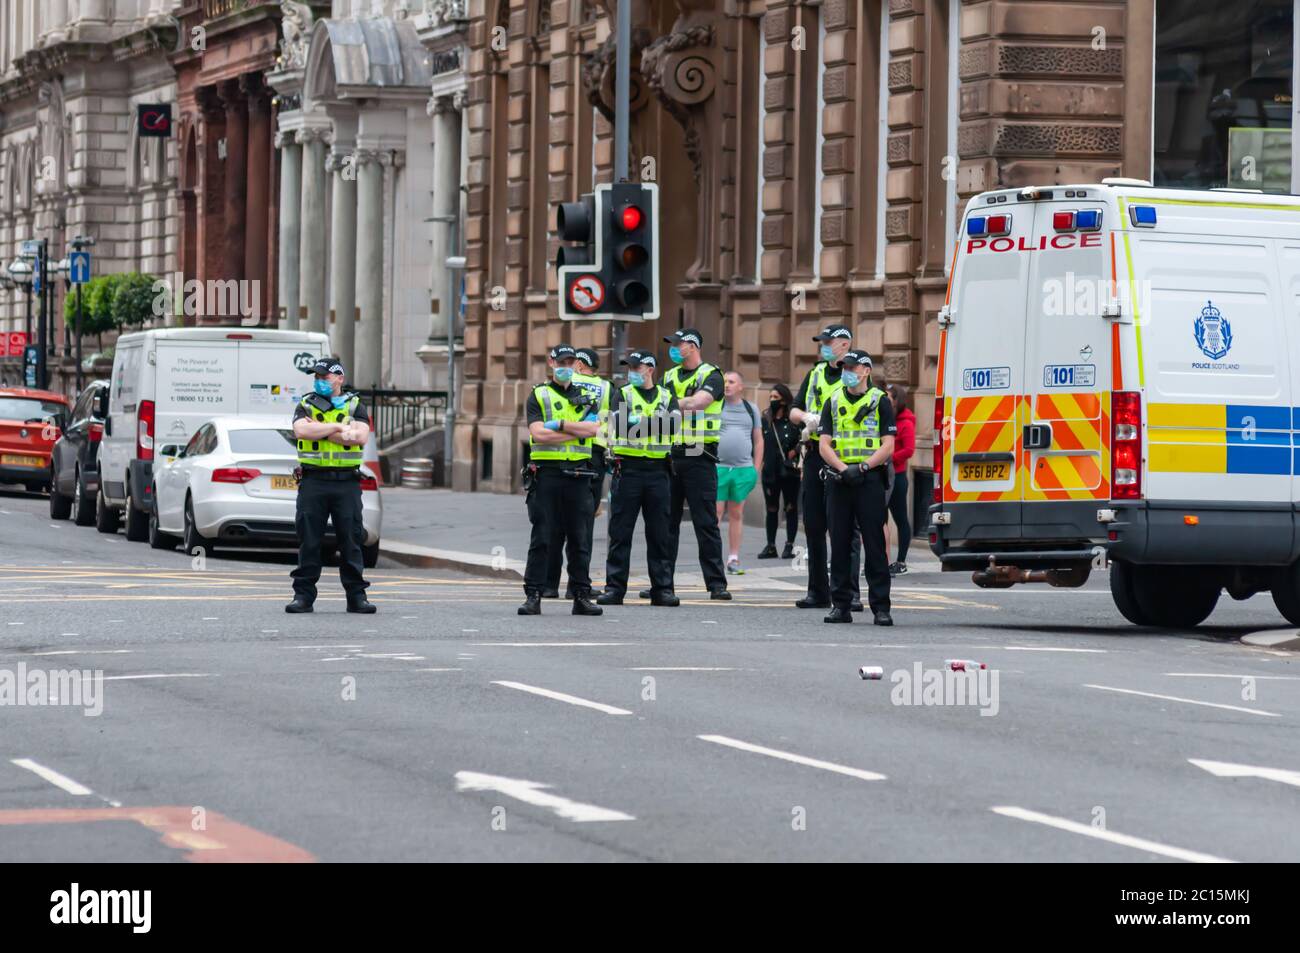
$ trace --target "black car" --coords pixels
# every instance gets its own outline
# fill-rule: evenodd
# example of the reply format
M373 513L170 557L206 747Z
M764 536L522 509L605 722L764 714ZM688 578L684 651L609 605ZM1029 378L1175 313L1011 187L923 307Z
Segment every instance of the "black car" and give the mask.
M50 495L50 517L57 520L67 519L71 515L77 525L88 526L94 524L96 499L99 483L99 450L109 390L109 381L94 381L88 384L74 405L70 419L52 450L52 485Z

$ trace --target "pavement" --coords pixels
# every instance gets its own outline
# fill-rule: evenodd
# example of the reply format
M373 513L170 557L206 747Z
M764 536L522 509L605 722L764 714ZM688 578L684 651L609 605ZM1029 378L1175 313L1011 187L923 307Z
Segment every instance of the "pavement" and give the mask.
M378 615L347 615L337 582L327 576L313 616L286 616L290 556L220 552L205 561L49 520L45 499L0 491L0 714L0 858L39 861L1033 861L1130 862L1287 861L1300 854L1296 810L1300 771L1300 654L1240 642L1258 630L1286 631L1268 596L1222 601L1207 624L1187 633L1132 628L1112 606L1103 572L1078 591L1029 586L983 592L960 575L915 571L894 585L895 627L831 626L790 606L790 591L745 579L733 603L712 603L698 586L678 586L685 605L674 610L630 602L594 619L571 617L566 602L546 601L542 617L518 618L518 580L407 566L385 557L370 575ZM454 541L456 551L511 553L522 536L471 529L460 498L424 491L410 513L386 490L391 539ZM4 700L17 672L55 693ZM981 675L944 677L948 659L986 663ZM521 500L484 495L482 505L501 518ZM879 666L881 680L859 678L860 666Z

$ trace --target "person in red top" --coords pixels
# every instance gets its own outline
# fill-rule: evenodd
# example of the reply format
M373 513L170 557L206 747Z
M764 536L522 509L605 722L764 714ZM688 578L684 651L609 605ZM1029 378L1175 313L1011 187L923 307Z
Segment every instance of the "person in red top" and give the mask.
M898 532L898 560L889 566L891 576L895 576L907 573L906 557L912 533L909 511L909 460L915 452L916 432L916 418L910 406L910 394L907 388L900 384L888 384L887 390L896 411L897 433L894 446L893 461L895 476L892 492L888 502L888 508Z

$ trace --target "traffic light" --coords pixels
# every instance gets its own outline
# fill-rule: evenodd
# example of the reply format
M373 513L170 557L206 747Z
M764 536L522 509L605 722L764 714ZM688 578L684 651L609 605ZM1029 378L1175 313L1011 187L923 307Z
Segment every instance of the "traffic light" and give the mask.
M583 318L616 318L622 320L655 320L658 316L658 192L655 184L618 183L601 185L577 202L562 203L557 212L557 228L561 241L574 244L561 247L556 260L559 296L559 317L572 320Z

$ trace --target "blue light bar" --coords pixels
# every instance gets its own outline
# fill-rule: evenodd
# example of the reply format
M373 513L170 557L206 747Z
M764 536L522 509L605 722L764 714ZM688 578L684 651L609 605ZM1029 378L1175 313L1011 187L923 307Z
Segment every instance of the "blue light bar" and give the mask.
M1101 225L1102 212L1098 209L1087 209L1078 211L1075 216L1075 222L1076 226L1079 230L1088 231L1098 230Z
M971 217L967 219L967 234L971 237L981 237L987 235L987 218L983 216Z
M1130 213L1132 224L1138 227L1154 227L1157 223L1157 213L1155 207L1143 205L1134 205L1130 207Z

